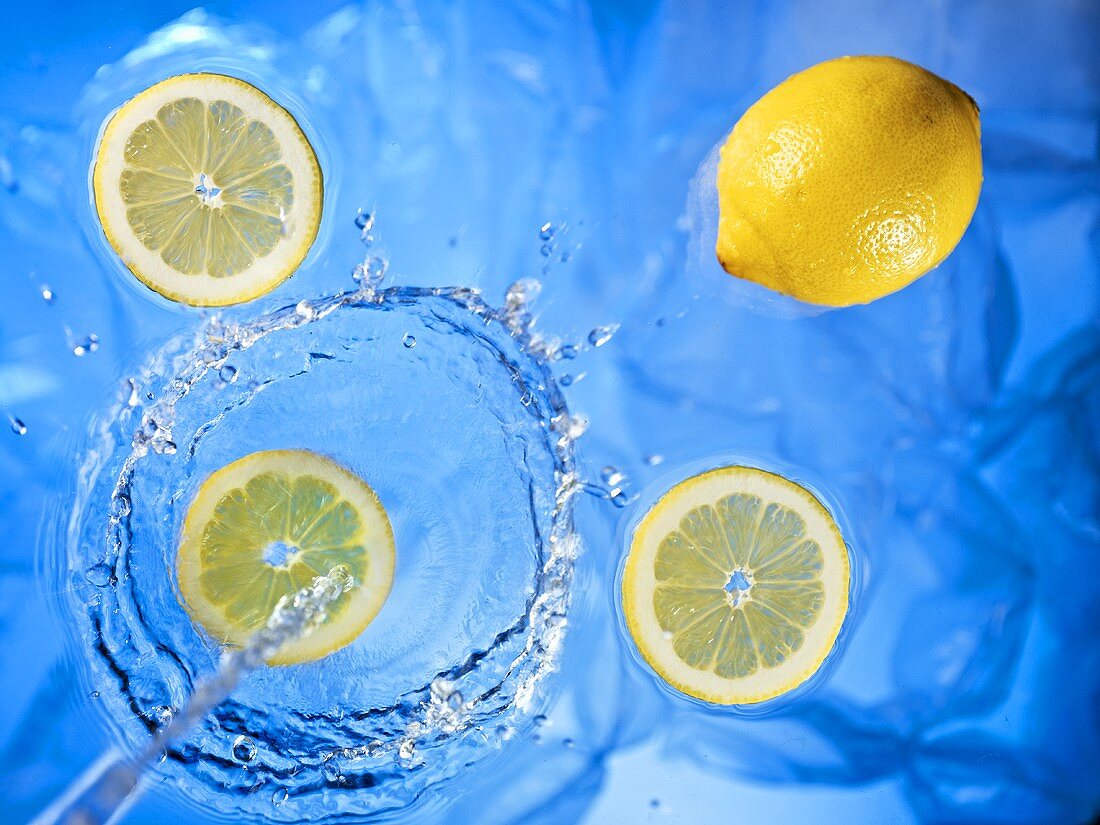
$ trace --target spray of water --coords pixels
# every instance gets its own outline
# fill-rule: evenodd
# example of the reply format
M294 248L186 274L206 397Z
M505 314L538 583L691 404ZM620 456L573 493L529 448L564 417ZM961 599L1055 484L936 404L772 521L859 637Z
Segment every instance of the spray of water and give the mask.
M275 655L285 644L307 636L325 621L327 608L354 586L354 581L344 566L336 566L325 575L315 577L310 585L280 599L264 627L255 633L243 647L226 650L216 674L199 685L183 710L157 731L149 743L136 755L129 757L111 751L95 763L52 805L33 821L33 825L98 825L116 820L135 802L141 780L148 767L160 759L169 746L185 737L202 718L230 695L244 677Z

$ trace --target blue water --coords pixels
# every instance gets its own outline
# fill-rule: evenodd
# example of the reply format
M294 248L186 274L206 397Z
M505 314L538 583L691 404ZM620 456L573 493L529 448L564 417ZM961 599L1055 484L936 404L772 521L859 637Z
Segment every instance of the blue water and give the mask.
M0 227L8 302L0 321L0 643L0 793L14 822L31 817L107 746L138 742L212 665L214 652L183 619L163 571L183 501L208 469L286 439L345 457L380 490L413 570L362 640L321 667L253 674L233 701L165 761L127 822L221 821L239 809L284 819L393 810L388 821L508 823L761 822L1086 822L1100 806L1100 655L1098 651L1100 510L1098 64L1099 15L1088 2L803 2L518 4L492 12L475 4L210 3L203 14L174 3L21 8L0 52ZM964 86L981 104L987 179L974 223L950 260L914 286L865 308L811 313L721 275L706 254L713 218L706 159L742 110L785 75L828 56L886 52L921 63ZM158 78L194 68L228 71L262 85L301 118L326 171L325 224L302 271L257 303L218 316L237 331L269 311L293 321L247 348L188 355L221 339L211 316L157 299L132 281L100 238L87 195L87 169L98 127L112 107ZM773 467L812 486L841 517L859 572L842 640L822 673L799 693L753 712L710 708L670 693L638 660L617 619L613 584L630 526L659 492L689 473L735 459ZM448 722L447 673L496 641L552 582L572 598L547 624L565 640L525 658L538 679L477 666L463 700L501 683L500 704L468 726ZM589 423L577 446L577 470L591 493L573 497L581 550L574 573L540 578L538 530L553 530L562 404ZM530 308L548 365L478 302L402 291L404 287L476 286L492 306L523 276L543 282ZM390 299L313 316L296 305L356 288L352 269L368 254L385 255ZM435 708L439 736L403 754L343 748L407 740L407 725ZM123 512L111 495L138 428L148 433ZM172 378L197 363L207 368L165 419ZM415 697L389 717L351 718L396 696ZM134 529L120 549L106 538L124 520ZM97 615L111 628L105 652L94 645ZM355 218L376 213L370 248ZM505 637L502 658L533 632ZM137 563L118 570L116 549Z

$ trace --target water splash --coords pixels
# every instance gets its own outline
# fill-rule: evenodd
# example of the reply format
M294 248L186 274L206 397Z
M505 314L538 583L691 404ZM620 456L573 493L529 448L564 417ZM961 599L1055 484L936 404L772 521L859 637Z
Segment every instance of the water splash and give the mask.
M97 825L114 820L132 804L144 774L176 742L186 736L199 721L232 693L243 677L272 657L286 644L309 635L324 622L327 610L341 595L351 589L355 583L345 567L337 566L324 575L315 577L310 585L280 599L264 627L253 635L245 646L223 653L220 666L214 676L200 684L180 714L163 713L162 718L166 723L137 755L129 758L109 753L96 763L56 802L33 821L33 825ZM256 755L255 745L247 737L239 736L233 746L233 752L241 761L248 762Z
M73 595L101 704L124 742L139 742L161 726L217 662L217 645L198 633L183 610L173 574L176 534L196 485L235 455L281 443L334 454L375 485L395 525L399 573L389 603L360 640L321 663L258 670L156 768L169 782L214 808L293 820L336 809L367 815L408 808L431 786L500 751L547 701L542 683L558 666L577 542L572 526L572 498L580 486L573 465L573 444L584 422L570 414L549 370L544 339L533 331L527 291L494 310L473 290L375 287L294 304L254 319L241 310L214 317L193 340L172 342L132 380L156 398L133 405L130 391L105 418L87 457L67 542ZM460 500L450 494L456 474L475 480ZM242 735L256 750L246 763L239 758Z

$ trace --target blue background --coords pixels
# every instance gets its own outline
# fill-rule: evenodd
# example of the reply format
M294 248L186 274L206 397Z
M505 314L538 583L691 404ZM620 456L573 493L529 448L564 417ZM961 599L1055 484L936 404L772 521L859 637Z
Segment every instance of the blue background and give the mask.
M285 95L318 139L330 189L322 238L303 271L264 301L268 307L350 286L349 269L362 254L353 222L357 209L377 209L379 233L397 283L479 285L492 301L518 276L542 278L539 328L581 343L596 324L621 323L613 340L567 365L570 405L592 422L580 448L591 479L607 464L626 471L633 503L621 510L590 496L580 506L586 554L555 731L577 730L515 763L512 794L483 783L429 819L555 822L913 822L1081 822L1100 804L1100 483L1100 336L1098 332L1100 7L1087 1L791 2L520 3L493 11L472 3L212 3L128 63L125 56L191 7L184 3L25 4L4 10L8 30L0 48L0 237L5 306L0 316L0 413L26 425L0 428L0 778L9 816L23 822L69 781L110 739L74 662L61 578L49 565L51 524L60 519L90 425L149 351L199 318L135 288L103 248L90 215L85 179L96 127L112 107L161 76L193 66L217 67L252 44L256 81ZM975 223L950 261L916 285L871 307L814 315L760 310L758 297L716 271L704 253L708 187L689 184L707 155L751 101L791 73L830 56L887 53L918 62L964 87L981 106L986 182ZM731 457L759 461L815 481L845 515L863 578L842 653L813 693L760 719L717 713L672 697L634 659L612 615L613 577L625 528L657 491L701 466ZM157 789L134 811L132 822L198 821ZM558 230L544 256L538 228L549 220ZM72 350L94 332L99 349L78 357Z

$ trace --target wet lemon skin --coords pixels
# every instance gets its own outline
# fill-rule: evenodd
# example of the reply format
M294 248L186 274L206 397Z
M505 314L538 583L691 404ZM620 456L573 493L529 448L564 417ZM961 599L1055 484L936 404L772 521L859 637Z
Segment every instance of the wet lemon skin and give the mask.
M791 77L756 102L737 123L721 150L717 179L720 210L717 255L726 271L812 304L842 306L869 302L906 286L944 260L960 240L976 208L982 181L979 113L975 102L958 87L918 66L892 57L861 56L825 61Z

